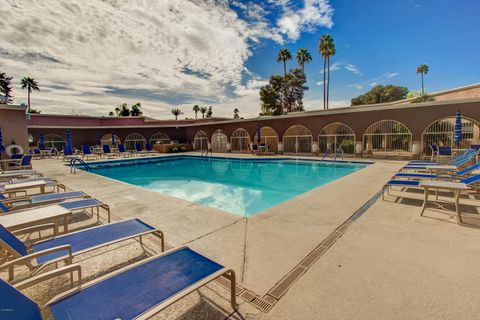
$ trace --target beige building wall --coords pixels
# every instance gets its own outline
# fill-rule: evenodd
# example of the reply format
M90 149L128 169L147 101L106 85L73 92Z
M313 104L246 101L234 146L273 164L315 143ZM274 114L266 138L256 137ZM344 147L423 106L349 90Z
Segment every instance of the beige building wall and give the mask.
M0 105L0 126L2 130L3 138L3 145L6 146L10 145L13 141L24 149L24 153L28 153L28 137L27 122L26 117L25 108L17 106L5 105ZM2 158L7 157L3 151Z

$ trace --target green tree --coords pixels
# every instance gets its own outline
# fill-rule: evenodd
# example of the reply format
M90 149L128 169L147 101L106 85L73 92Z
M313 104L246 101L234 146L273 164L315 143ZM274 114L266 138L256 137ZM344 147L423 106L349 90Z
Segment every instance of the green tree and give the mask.
M122 104L114 110L117 111L118 109L118 116L125 117L131 116L130 115L131 111L127 104L128 103L122 103Z
M381 85L377 85L366 93L352 99L351 104L352 106L359 105L372 104L394 102L392 101L402 100L406 98L408 93L408 89L403 86L387 85L385 86Z
M0 103L6 103L4 104L12 103L13 101L12 88L11 80L13 79L12 77L8 77L5 72L0 72L0 93L3 97L3 99L0 99Z
M329 98L330 66L330 57L336 54L336 51L333 38L328 34L323 34L319 42L318 51L324 59L324 67L323 71L324 77L323 85L324 89L324 109L328 109L329 105Z
M417 67L416 72L416 73L421 75L421 89L422 95L425 95L424 84L424 75L428 74L429 70L429 66L425 64L421 64Z
M212 117L213 113L212 106L209 106L207 111L206 116L208 118Z
M195 113L195 117L197 120L198 111L199 113L200 109L199 105L194 105L192 109Z
M205 118L205 115L207 111L207 108L205 107L200 107L200 113L202 114L202 118Z
M239 115L239 109L237 108L236 107L233 111L234 116L233 117L234 119L238 119L240 118Z
M21 79L21 88L23 89L27 89L28 99L28 111L30 114L31 108L31 95L32 91L40 91L38 84L33 78L27 77L25 77Z
M143 115L143 111L141 110L141 106L142 107L140 102L137 102L137 103L131 106L130 115L133 116L139 116Z
M303 111L303 92L309 88L304 86L306 82L306 78L300 69L292 69L287 75L288 90L285 93L285 82L283 77L279 75L272 76L269 80L269 83L265 86L261 87L259 92L260 96L262 110L261 115L280 115L290 111ZM284 109L284 101L287 101L290 108L290 110Z
M312 57L309 51L305 48L300 48L302 49L299 49L296 55L296 57L297 61L301 68L302 73L304 73L304 67L305 63L309 63L312 61Z
M171 111L171 113L175 116L175 120L177 120L179 115L183 114L183 112L179 109L177 108L173 108Z
M110 111L109 114L109 116L113 117L114 116L114 112L112 111Z
M286 62L292 59L292 57L288 49L284 48L282 49L281 49L277 57L277 62L283 62L284 72L284 97L287 97L288 84L287 81L287 75ZM284 109L289 110L288 102L285 98L283 102L284 106Z

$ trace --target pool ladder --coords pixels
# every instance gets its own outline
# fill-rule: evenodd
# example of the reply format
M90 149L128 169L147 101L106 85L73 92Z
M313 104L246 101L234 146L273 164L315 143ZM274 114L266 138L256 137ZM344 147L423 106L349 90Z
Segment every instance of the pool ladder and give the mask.
M74 174L76 173L76 166L77 162L81 165L83 165L87 172L91 172L92 171L90 166L83 160L77 157L75 157L71 159L69 163L70 168L70 172Z
M207 157L209 152L210 152L211 157L213 154L212 150L210 149L205 149L207 150L203 150L201 154L201 157L205 156L206 157Z
M344 152L342 147L340 146L339 146L336 151L336 153L333 159L333 161L334 163L339 155L340 155L342 160L343 160L343 156Z

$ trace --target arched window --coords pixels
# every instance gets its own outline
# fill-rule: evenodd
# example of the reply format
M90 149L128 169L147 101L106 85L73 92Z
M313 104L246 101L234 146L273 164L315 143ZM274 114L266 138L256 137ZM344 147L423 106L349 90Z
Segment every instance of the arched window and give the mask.
M156 144L169 144L171 141L170 137L166 134L162 132L157 132L150 137L149 142L149 143L153 145Z
M234 152L246 152L248 149L248 145L250 142L250 137L248 133L245 129L241 128L238 128L232 133L231 138L231 151Z
M101 137L101 144L104 145L108 145L112 146L112 135L110 134L105 134L105 135ZM115 145L117 145L121 143L121 142L120 138L116 135L114 135L115 143Z
M355 135L353 131L350 127L345 124L339 122L335 122L324 127L321 131L319 135L319 152L324 153L330 145L332 150L334 151L341 147L344 153L349 154L354 154L355 150Z
M410 152L412 145L412 136L411 132L406 125L398 121L392 120L381 120L370 125L365 132L363 136L363 145L365 150L370 151L403 151Z
M200 130L195 134L194 141L194 150L202 151L208 149L208 136L204 131Z
M62 136L55 134L48 134L44 136L44 144L47 149L54 148L61 150L66 144L66 140Z
M146 141L145 137L143 135L136 133L132 133L127 136L124 141L125 147L128 150L135 150L135 145L137 144L141 144L142 148L143 149L144 149Z
M219 129L214 132L211 139L211 143L212 151L217 152L223 152L227 151L228 140L227 136L223 130Z
M284 153L292 153L296 154L301 153L311 153L312 147L312 136L309 130L305 127L301 125L294 125L287 129L283 137L283 147Z
M427 155L431 155L431 150L428 146L433 144L439 146L448 146L459 149L468 148L472 145L480 144L480 123L473 119L462 116L461 120L462 126L462 141L457 144L454 140L454 132L456 119L454 115L450 117L442 118L433 122L425 128L422 134L422 146L423 154Z
M270 127L261 127L260 130L260 144L268 145L268 150L272 152L277 152L278 148L278 135L274 129ZM256 132L253 143L259 143L258 140L258 131Z

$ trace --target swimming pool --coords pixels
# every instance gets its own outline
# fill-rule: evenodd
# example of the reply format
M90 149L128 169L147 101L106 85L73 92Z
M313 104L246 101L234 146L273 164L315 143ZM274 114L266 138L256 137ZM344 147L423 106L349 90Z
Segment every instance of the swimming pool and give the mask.
M308 191L361 169L368 164L362 163L322 163L318 161L312 161L289 159L250 159L186 156L174 156L168 157L98 162L89 163L93 173L196 203L216 208L247 217L254 215Z

